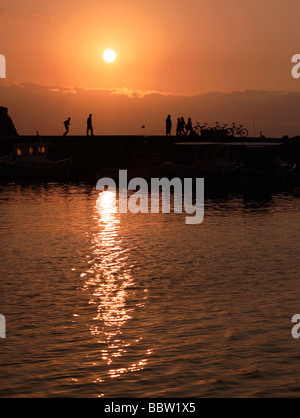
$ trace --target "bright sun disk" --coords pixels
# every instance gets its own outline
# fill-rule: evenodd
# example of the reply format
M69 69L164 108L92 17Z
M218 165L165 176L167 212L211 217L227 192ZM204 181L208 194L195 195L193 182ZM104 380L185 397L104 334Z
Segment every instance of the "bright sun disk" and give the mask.
M103 57L106 62L110 63L114 61L115 61L116 57L116 54L114 50L110 49L106 50L103 54Z

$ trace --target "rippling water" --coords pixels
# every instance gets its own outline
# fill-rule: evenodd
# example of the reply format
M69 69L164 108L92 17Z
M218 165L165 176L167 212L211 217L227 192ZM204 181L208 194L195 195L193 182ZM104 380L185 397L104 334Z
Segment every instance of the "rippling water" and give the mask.
M291 337L291 317L300 312L299 268L300 264L299 244L300 200L288 194L257 197L236 195L208 197L205 202L205 221L200 225L185 225L185 214L119 214L113 211L116 197L109 191L101 193L86 185L49 184L32 186L8 185L0 187L1 245L0 313L7 317L7 338L0 340L1 379L0 397L61 397L153 397L298 396L300 392L300 341Z

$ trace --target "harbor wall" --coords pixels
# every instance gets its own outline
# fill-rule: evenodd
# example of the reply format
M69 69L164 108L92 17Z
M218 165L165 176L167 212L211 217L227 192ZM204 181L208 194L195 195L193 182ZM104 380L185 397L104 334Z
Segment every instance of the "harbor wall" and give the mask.
M109 172L110 169L129 169L134 167L138 173L143 173L148 170L155 170L155 167L166 161L171 161L175 158L174 153L174 144L180 142L201 142L201 137L192 138L186 137L148 136L95 136L91 137L83 136L45 136L41 137L35 136L4 136L0 138L0 156L11 155L14 145L20 142L37 142L50 143L49 154L49 158L54 159L60 159L72 156L73 160L72 171L71 175L75 178L84 180L88 178L94 178L101 173ZM280 142L282 145L279 152L282 159L288 162L297 164L298 168L300 167L300 137L284 140L277 138L272 138L264 139L263 142ZM243 143L262 141L261 139L255 138L246 138ZM240 139L230 139L230 142L240 142ZM213 137L210 142L214 142Z

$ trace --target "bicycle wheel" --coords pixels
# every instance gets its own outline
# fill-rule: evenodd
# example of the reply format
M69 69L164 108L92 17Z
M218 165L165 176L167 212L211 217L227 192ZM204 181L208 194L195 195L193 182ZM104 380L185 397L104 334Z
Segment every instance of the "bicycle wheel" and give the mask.
M234 129L232 128L228 128L227 131L227 135L231 137L234 137L235 133Z
M245 128L241 130L240 135L243 139L244 138L248 136L248 130Z
M197 126L196 125L193 129L193 132L197 134L199 137L201 132L201 131L199 127Z

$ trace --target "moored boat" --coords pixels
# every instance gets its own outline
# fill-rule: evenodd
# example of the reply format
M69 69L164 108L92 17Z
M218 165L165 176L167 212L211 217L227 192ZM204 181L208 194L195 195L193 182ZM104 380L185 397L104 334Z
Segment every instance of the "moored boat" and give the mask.
M72 161L72 157L58 160L52 160L48 158L48 152L50 143L44 143L40 142L24 143L18 143L13 146L13 151L11 155L0 158L0 179L7 179L16 178L25 179L29 178L44 179L51 179L64 177L70 172Z
M227 143L226 146L229 150L229 158L239 162L239 169L234 176L230 176L228 180L234 185L247 187L255 186L268 187L279 186L279 187L293 184L296 180L296 164L283 161L280 157L280 151L284 143L272 142L267 143L263 142L241 143Z
M296 178L296 164L292 164L284 161L280 158L280 151L283 143L274 143L256 142L246 143L236 142L232 143L200 142L191 142L189 143L179 143L175 144L175 168L176 174L180 177L204 177L206 184L221 186L225 185L231 187L254 187L281 186L293 183Z
M211 184L218 185L223 183L229 174L232 175L238 172L239 168L239 164L238 160L230 159L228 148L224 146L224 143L208 142L188 142L186 143L179 143L175 144L175 149L174 174L181 178L186 177L197 178L201 177L205 179L206 184Z

